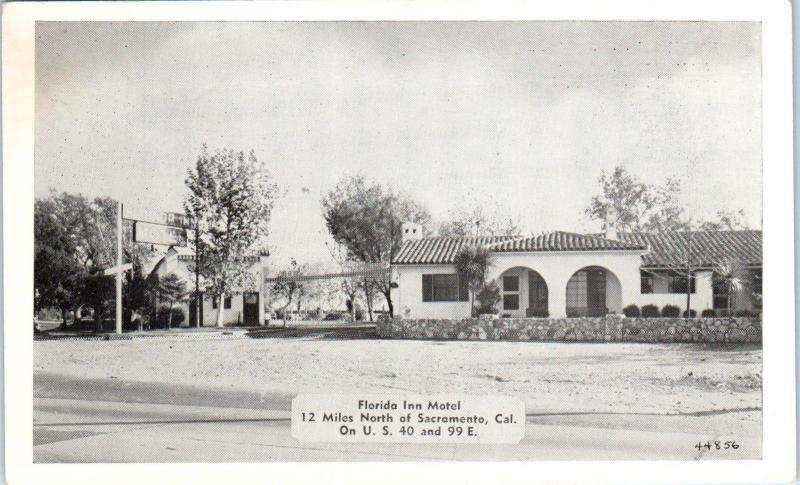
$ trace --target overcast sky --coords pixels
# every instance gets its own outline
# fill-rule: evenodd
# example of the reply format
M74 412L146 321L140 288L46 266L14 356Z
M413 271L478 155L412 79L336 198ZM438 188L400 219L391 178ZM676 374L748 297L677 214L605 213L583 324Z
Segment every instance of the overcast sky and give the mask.
M130 214L180 210L185 176L202 145L255 151L287 194L278 202L271 224L271 246L278 263L294 257L301 261L327 259L327 233L320 215L319 197L343 175L358 172L392 185L427 205L434 218L443 219L450 210L482 203L518 219L525 230L597 230L583 215L601 172L619 164L648 182L661 182L668 176L683 179L683 201L691 216L709 218L719 209L745 210L750 226L761 227L761 88L760 25L756 23L662 22L540 22L132 23L37 23L35 179L37 197L51 189L121 198Z

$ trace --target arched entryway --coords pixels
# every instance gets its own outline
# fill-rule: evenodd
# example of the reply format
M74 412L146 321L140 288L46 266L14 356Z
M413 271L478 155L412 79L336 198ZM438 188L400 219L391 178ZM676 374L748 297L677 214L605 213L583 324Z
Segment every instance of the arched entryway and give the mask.
M611 313L622 313L622 295L620 281L614 273L604 267L596 266L587 266L575 272L569 280L566 287L566 313L568 317L589 316L601 316Z
M513 317L540 317L547 316L548 306L548 290L546 282L538 272L526 267L514 267L505 271L500 275L498 283L501 293L501 301L500 306L501 314Z

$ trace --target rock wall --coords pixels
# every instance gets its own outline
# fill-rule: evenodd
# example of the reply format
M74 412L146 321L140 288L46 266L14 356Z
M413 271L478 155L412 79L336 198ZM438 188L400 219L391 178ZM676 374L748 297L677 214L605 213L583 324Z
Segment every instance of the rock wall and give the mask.
M378 335L383 338L416 339L531 341L629 342L738 342L761 343L761 317L698 318L628 318L621 315L609 315L605 317L557 318L517 318L449 320L445 319L395 319L377 323Z

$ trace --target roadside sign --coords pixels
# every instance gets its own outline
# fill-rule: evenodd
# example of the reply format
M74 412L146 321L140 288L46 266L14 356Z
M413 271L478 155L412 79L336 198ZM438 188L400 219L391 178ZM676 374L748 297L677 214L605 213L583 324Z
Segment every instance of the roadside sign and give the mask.
M135 221L134 226L133 237L134 242L164 245L183 246L187 246L187 236L186 229L179 227L141 221Z
M107 269L103 271L104 276L105 275L113 275L119 273L117 272L122 272L127 271L132 269L132 263L127 263L120 266L115 266Z

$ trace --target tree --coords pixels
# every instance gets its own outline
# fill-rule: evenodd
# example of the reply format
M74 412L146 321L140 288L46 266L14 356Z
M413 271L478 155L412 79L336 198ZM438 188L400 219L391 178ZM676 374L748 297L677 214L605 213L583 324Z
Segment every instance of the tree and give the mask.
M454 264L461 279L466 281L469 286L470 298L471 315L475 317L475 296L485 284L486 273L490 265L489 252L485 247L474 245L469 245L460 250L455 257Z
M673 178L668 178L663 185L654 185L643 183L635 176L631 174L622 166L618 166L610 173L603 171L598 180L602 193L594 196L585 211L586 215L592 220L599 220L607 224L606 216L611 208L615 209L617 230L624 231L663 232L687 230L688 226L683 209L679 204L680 182Z
M720 210L716 212L716 217L714 221L705 221L699 225L699 229L709 231L738 230L744 230L748 229L746 222L744 221L745 217L744 210L741 209L737 211Z
M716 283L724 292L727 296L727 314L731 317L732 309L732 301L737 293L750 284L751 280L751 274L744 264L739 260L735 258L727 258L716 265L714 269L714 275L716 278Z
M430 222L430 216L423 206L390 188L368 181L361 175L343 177L321 200L323 215L328 229L334 241L346 248L348 259L365 263L380 263L388 265L399 250L402 243L401 227L403 222L414 221L424 226ZM388 275L375 282L375 287L384 295L390 315L393 315L394 309L391 297L391 277Z
M242 151L218 150L211 154L204 144L194 169L190 169L185 182L190 192L184 200L184 210L199 232L196 251L203 256L196 269L204 278L205 288L218 302L217 326L222 328L224 321L224 296L255 289L256 283L248 256L258 252L258 246L266 244L270 216L278 190L265 166L259 162L252 150L247 157Z
M689 317L691 310L691 302L692 286L694 286L697 278L697 272L704 267L701 260L696 257L696 249L694 245L694 235L692 230L672 233L671 236L673 242L672 246L674 250L674 258L664 264L672 274L680 277L685 281L686 303L686 313ZM691 228L691 222L687 223Z
M286 317L286 312L290 307L295 298L303 292L303 282L298 281L297 277L300 276L302 269L293 257L290 262L290 269L285 271L281 272L280 277L273 285L270 289L270 297L272 301L278 301L282 300L285 302L280 309L285 325Z
M463 209L451 212L449 220L443 223L439 228L438 232L440 237L464 237L487 236L514 236L522 233L517 223L511 218L506 219L485 213L481 206L475 206L471 211Z
M176 273L168 273L159 279L158 284L158 291L159 297L167 301L169 311L167 325L167 329L171 329L173 316L172 311L174 303L181 301L185 297L187 292L186 288L186 284Z
M36 296L34 311L53 306L59 308L62 320L61 327L66 328L68 313L80 304L83 279L83 268L78 263L75 257L76 249L68 228L61 224L56 209L56 205L52 199L36 199L34 206L34 285Z

